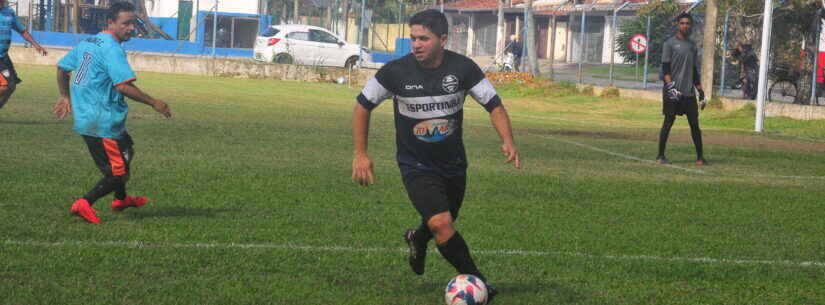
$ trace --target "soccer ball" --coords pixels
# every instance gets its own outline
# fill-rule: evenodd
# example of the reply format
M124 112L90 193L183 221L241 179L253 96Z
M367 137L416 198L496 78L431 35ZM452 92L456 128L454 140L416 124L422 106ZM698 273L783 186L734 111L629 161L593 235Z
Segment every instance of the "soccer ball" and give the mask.
M480 279L475 276L466 274L461 274L451 279L445 290L445 301L447 305L484 305L487 301L487 287Z

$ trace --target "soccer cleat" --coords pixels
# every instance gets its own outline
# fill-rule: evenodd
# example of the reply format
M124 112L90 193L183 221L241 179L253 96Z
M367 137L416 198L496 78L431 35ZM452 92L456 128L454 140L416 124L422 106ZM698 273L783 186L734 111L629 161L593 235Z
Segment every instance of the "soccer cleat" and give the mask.
M696 166L710 166L711 164L711 163L703 159L700 159L696 161Z
M485 283L487 288L487 299L486 304L490 304L498 293L497 289L493 285Z
M133 197L128 195L124 200L120 200L116 199L112 202L112 207L113 211L118 212L130 207L136 207L134 208L140 207L144 205L149 202L148 198L141 196L137 196Z
M91 206L87 200L83 198L80 198L71 205L70 212L73 214L77 215L81 217L85 220L91 223L100 223L99 219L96 215L96 210L93 208Z
M413 272L419 275L423 275L425 271L426 251L427 251L426 244L422 247L417 245L414 239L415 229L409 229L404 233L404 238L409 247L409 255L408 260L411 268Z
M660 165L668 165L672 163L666 158L667 157L662 156L661 156L657 158L655 162Z

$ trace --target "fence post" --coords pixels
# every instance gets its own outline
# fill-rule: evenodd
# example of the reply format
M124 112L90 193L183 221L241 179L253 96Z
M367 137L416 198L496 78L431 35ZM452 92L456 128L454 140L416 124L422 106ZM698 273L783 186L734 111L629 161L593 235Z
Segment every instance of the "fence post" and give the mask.
M720 79L720 96L724 96L726 79L726 63L728 44L729 17L730 11L731 10L727 9L725 17L725 23L723 29L723 44L722 63Z
M218 10L218 0L215 0L215 4L213 14L213 22L212 53L212 57L215 58L216 56L216 42L217 32L218 14L217 16Z
M629 4L629 2L625 2L613 11L613 15L612 24L610 35L610 43L612 47L615 43L615 34L617 30L617 13ZM614 86L614 76L615 54L615 48L611 47L610 49L611 55L610 57L611 59L609 71L609 86Z

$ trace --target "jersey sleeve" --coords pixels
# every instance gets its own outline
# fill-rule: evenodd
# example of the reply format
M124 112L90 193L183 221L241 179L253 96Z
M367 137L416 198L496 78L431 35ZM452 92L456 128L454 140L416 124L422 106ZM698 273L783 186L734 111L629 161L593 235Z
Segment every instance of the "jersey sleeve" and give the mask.
M466 77L467 83L466 81L467 86L465 89L473 98L489 112L501 105L501 100L492 84L485 76L483 72L475 62L470 61L469 65L470 69L468 77Z
M25 26L25 25L22 24L19 19L16 12L13 13L14 20L12 25L12 29L21 34L27 30Z
M381 102L394 96L393 92L391 91L393 87L391 86L392 80L391 74L388 66L383 66L376 74L373 78L369 80L357 98L358 103L368 110L371 110L378 106Z
M134 81L137 79L135 74L128 62L126 54L122 49L112 48L107 53L107 57L104 61L104 65L107 73L112 80L114 86L115 86Z
M69 52L58 62L57 66L62 70L70 72L76 70L78 67L78 58L77 54L79 48L75 47Z
M667 40L663 43L662 56L662 63L670 63L672 59L671 52L671 47Z

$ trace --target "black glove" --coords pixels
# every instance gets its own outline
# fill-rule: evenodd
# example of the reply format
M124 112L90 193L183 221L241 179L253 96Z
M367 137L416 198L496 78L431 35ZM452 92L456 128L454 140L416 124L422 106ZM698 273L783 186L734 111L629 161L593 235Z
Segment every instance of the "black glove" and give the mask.
M700 110L704 110L705 106L706 108L707 103L705 100L705 94L703 90L702 89L698 89L698 95L700 107Z

